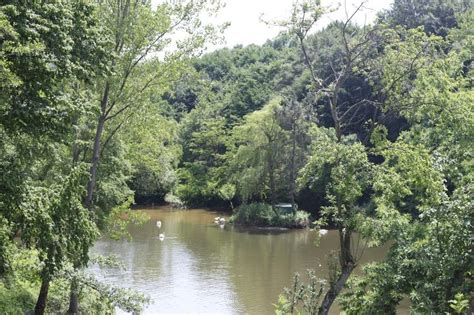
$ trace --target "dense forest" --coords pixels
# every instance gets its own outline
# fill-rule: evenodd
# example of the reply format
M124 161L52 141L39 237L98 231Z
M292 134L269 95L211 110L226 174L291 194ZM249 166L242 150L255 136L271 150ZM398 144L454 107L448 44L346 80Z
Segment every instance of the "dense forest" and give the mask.
M288 20L271 22L284 31L262 45L237 46L202 54L205 48L222 40L226 25L204 24L201 14L219 14L219 1L166 1L154 7L149 1L29 1L5 0L0 7L0 313L13 314L28 312L85 314L113 312L116 307L138 313L148 301L144 294L106 285L86 271L90 264L113 267L121 264L111 257L91 256L88 250L103 234L116 239L128 238L127 225L144 223L146 216L132 209L132 204L149 205L169 203L177 207L228 208L234 224L337 229L341 248L327 260L331 271L323 288L314 282L310 291L284 292L275 306L277 314L296 314L296 307L307 314L327 314L336 301L347 314L394 314L401 300L409 300L412 312L426 314L466 314L474 311L473 281L474 149L474 6L471 0L397 0L370 25L359 25L352 22L364 5L350 9L345 19L316 30L319 19L333 9L321 6L319 1L288 2ZM392 244L384 260L364 266L361 275L352 274L365 247ZM282 215L277 204L291 203L293 211ZM354 243L356 233L365 236L365 244Z

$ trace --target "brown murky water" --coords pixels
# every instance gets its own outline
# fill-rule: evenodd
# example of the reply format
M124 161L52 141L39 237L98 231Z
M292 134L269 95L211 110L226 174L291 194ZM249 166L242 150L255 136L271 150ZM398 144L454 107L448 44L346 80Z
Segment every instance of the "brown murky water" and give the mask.
M146 293L151 297L152 302L145 310L144 314L172 314L176 313L195 314L274 314L273 306L283 288L291 285L292 277L295 272L305 274L308 268L314 269L321 278L327 277L326 260L327 255L338 247L338 238L335 231L330 231L320 239L319 247L315 245L316 232L305 230L280 231L261 229L240 229L227 225L223 228L213 223L214 218L222 214L199 209L174 211L167 207L161 207L155 210L144 210L152 219L141 227L131 227L130 231L133 237L131 241L100 240L94 248L92 252L103 254L115 254L123 260L127 268L125 271L107 270L104 278L106 282L133 288ZM362 258L362 263L381 260L386 252L384 248L366 249ZM160 233L165 233L165 238L162 242L158 237ZM161 229L155 225L159 219L162 223ZM332 314L339 313L336 308Z

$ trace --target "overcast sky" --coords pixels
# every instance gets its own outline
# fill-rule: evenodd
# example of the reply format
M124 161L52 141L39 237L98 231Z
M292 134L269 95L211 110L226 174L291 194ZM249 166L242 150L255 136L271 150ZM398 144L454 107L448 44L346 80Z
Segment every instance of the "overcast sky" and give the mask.
M224 0L226 6L218 15L218 22L229 21L231 24L225 32L226 44L222 46L232 47L239 44L245 45L252 44L263 44L267 39L271 39L282 30L277 27L267 25L261 22L261 15L263 14L265 20L272 21L289 17L293 0ZM393 0L368 0L365 7L368 7L356 16L357 23L371 22L374 20L376 12L389 8ZM339 5L339 9L324 18L317 25L318 29L334 20L345 18L344 0L322 0L323 5L335 8ZM357 6L361 3L361 0L346 0L346 6L349 13Z

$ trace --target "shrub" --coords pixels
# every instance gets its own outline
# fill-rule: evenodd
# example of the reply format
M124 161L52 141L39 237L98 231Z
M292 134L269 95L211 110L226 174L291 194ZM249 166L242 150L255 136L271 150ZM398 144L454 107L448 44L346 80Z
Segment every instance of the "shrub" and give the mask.
M235 214L231 217L230 222L240 225L259 226L265 227L266 226L284 227L291 228L303 228L308 226L310 221L309 218L310 214L304 211L297 211L296 214L276 214L272 209L271 205L264 203L250 203L252 204L241 205L237 210Z
M310 214L308 212L302 211L297 211L296 214L286 214L274 215L272 218L272 226L275 226L291 228L304 228L308 226L310 222L309 218Z
M165 202L166 202L171 205L171 207L179 209L185 209L186 207L185 203L177 196L171 193L168 193L164 198Z
M8 288L2 283L0 283L0 314L23 314L27 311L34 309L35 303L36 301L31 289L28 289L18 284Z
M309 282L306 284L301 281L298 273L295 274L293 278L293 284L291 289L285 288L282 294L279 295L278 303L272 305L275 307L275 312L277 315L298 314L317 314L319 309L320 299L324 289L323 284L324 282L318 279L314 270L307 270ZM298 308L303 309L302 313Z
M295 223L297 227L308 227L310 223L310 213L309 213L305 211L297 211L295 216L294 219L294 223Z
M241 225L269 226L271 225L272 220L275 215L270 205L263 203L252 203L250 204L246 204L239 207L234 215L230 219L233 223Z

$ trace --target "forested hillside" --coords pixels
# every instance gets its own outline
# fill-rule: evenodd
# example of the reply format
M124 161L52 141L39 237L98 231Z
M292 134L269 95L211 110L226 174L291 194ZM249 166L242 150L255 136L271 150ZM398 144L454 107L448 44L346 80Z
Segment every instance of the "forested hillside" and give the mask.
M305 45L311 64L311 70L307 65L297 37L285 32L261 46L254 45L219 50L194 60L191 67L161 98L167 117L172 116L177 123L180 138L176 142L182 148L174 189L163 188L148 197L158 199L171 191L189 205L213 206L227 204L220 191L230 184L236 187L235 201L239 203L245 200L269 200L268 167L262 157L245 155L244 146L254 153L266 145L275 146L275 182L283 187L275 187L276 199L290 202L292 186L299 172L311 156L312 130L316 126L328 129L335 127L329 96L314 87L311 71L329 87L346 65L344 43L341 30L344 26L342 22L334 22L322 30L306 36ZM357 68L350 71L337 87L338 111L341 135L353 137L366 148L374 148L372 138L376 129L385 131L387 140L395 142L403 132L422 124L421 117L413 118L414 113L408 113L407 106L420 100L411 88L416 74L431 67L435 59L444 60L455 53L462 56L459 70L464 78L469 78L472 50L468 43L470 22L469 2L456 2L452 4L420 3L416 9L421 13L415 20L409 16L413 11L408 8L410 2L395 2L393 9L382 14L376 24L368 29L348 24L346 32L351 35L351 43L364 45L355 61ZM321 183L312 188L303 184L294 192L297 202L315 214L325 201L325 179L321 177ZM272 131L277 139L272 144L270 140L249 139L241 133L248 127L255 136L271 125L252 129L252 121L263 124L273 120L279 128ZM369 159L376 164L381 164L381 156L370 152ZM369 36L364 43L358 37ZM240 168L253 174L240 173ZM251 190L253 195L246 195L245 190ZM247 175L256 181L243 179ZM464 39L458 36L464 32ZM406 16L399 16L404 11Z
M217 1L165 2L155 8L146 1L59 1L26 3L12 0L0 5L0 310L12 314L34 309L36 314L59 312L80 313L111 312L116 306L128 311L139 311L147 300L139 293L107 287L83 270L92 264L118 266L113 259L89 256L89 249L101 235L127 239L127 224L144 222L147 218L131 208L132 204L155 205L167 202L177 206L228 209L237 224L294 226L311 221L315 229L334 228L339 232L340 248L331 258L329 280L323 288L305 296L282 295L276 307L279 314L294 313L296 304L313 305L306 313L326 315L336 299L347 314L393 314L401 301L408 298L412 311L419 313L471 313L474 308L473 288L474 110L474 3L469 0L397 0L370 25L356 25L352 20L364 7L353 8L344 21L336 21L316 31L318 20L330 10L311 0L288 5L288 20L275 22L282 32L262 45L238 46L201 54L203 47L219 42L225 27L201 23L202 12L219 12ZM391 243L386 260L365 266L359 277L352 274L365 247ZM279 203L292 204L293 213L287 218L276 210ZM365 236L365 244L354 243L355 234Z

